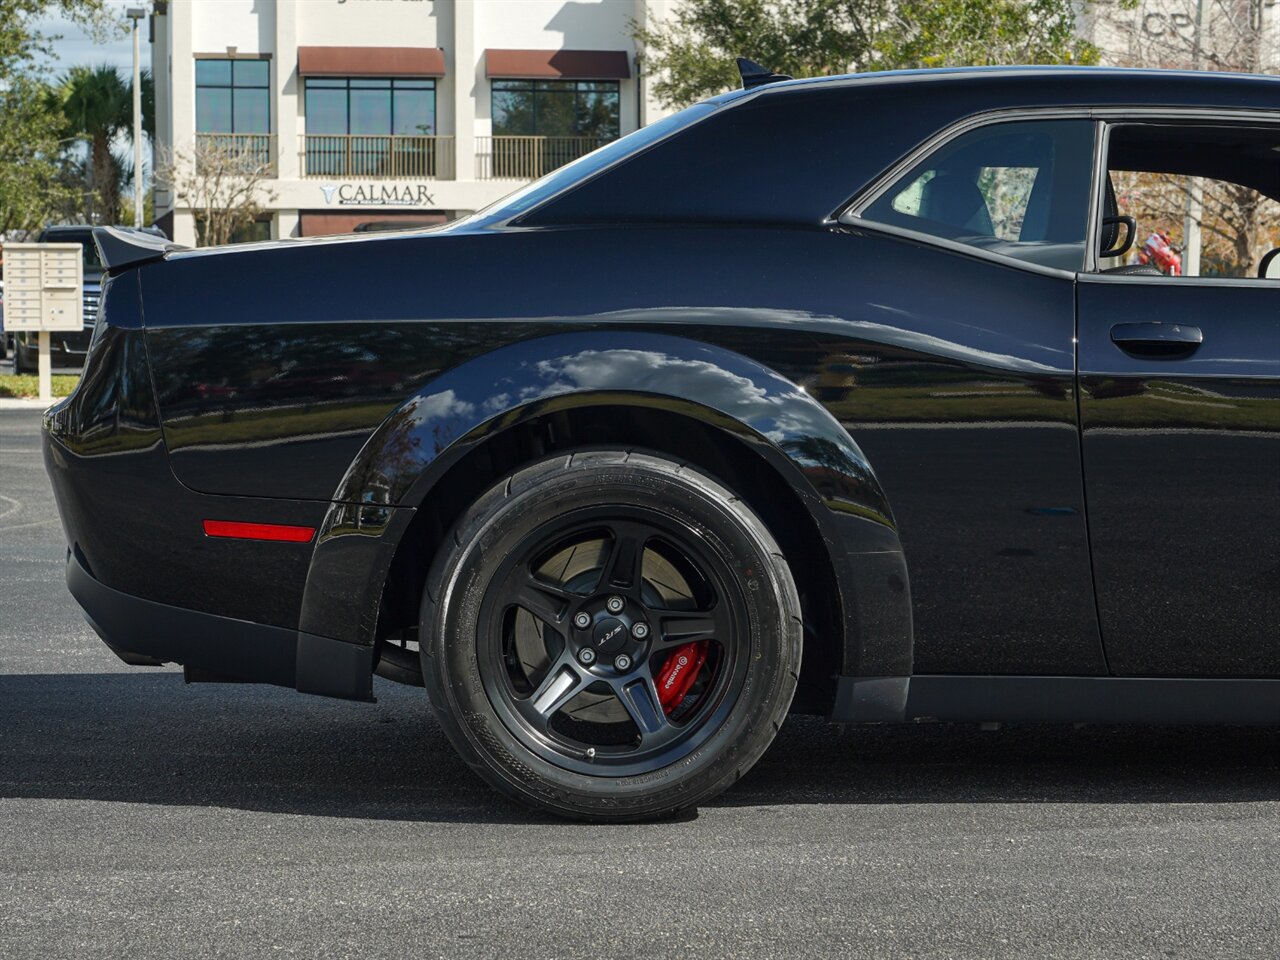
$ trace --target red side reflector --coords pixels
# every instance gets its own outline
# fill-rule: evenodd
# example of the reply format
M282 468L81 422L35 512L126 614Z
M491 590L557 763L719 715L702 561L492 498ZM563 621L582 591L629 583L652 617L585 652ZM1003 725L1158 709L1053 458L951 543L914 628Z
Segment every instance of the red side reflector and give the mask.
M315 532L315 527L216 520L205 519L203 523L204 534L210 537L301 543L310 542Z

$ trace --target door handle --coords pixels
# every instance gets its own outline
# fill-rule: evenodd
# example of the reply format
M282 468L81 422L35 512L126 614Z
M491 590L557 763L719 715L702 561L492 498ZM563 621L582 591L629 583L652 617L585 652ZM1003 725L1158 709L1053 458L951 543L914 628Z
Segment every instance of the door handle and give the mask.
M1200 327L1183 324L1159 322L1128 322L1113 325L1110 332L1112 342L1126 352L1151 356L1176 356L1188 354L1197 349L1204 340Z

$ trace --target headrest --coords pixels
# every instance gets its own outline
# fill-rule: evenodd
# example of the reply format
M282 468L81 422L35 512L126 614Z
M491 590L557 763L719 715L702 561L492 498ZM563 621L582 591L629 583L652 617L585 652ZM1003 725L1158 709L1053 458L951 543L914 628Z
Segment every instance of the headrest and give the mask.
M923 185L920 204L920 215L931 220L966 230L978 235L991 236L994 232L984 196L974 182L945 172L940 172Z

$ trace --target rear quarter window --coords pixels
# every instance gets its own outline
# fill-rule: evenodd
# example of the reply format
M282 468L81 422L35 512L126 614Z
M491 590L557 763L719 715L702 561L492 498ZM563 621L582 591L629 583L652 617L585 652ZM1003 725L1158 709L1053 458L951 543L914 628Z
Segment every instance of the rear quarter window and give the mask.
M1033 263L1074 271L1084 267L1095 123L1083 120L1015 121L993 124L956 136L898 178L861 212L861 219L902 228Z

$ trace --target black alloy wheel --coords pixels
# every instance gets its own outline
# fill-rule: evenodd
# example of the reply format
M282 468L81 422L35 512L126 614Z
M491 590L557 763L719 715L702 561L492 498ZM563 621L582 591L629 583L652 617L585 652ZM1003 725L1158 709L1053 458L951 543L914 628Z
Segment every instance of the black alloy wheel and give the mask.
M702 472L651 454L606 450L565 454L523 469L484 494L461 519L428 578L421 625L424 677L433 708L458 751L485 779L507 793L561 815L596 820L642 819L667 814L707 799L734 782L764 752L785 715L798 677L801 630L795 585L774 539L748 506Z

